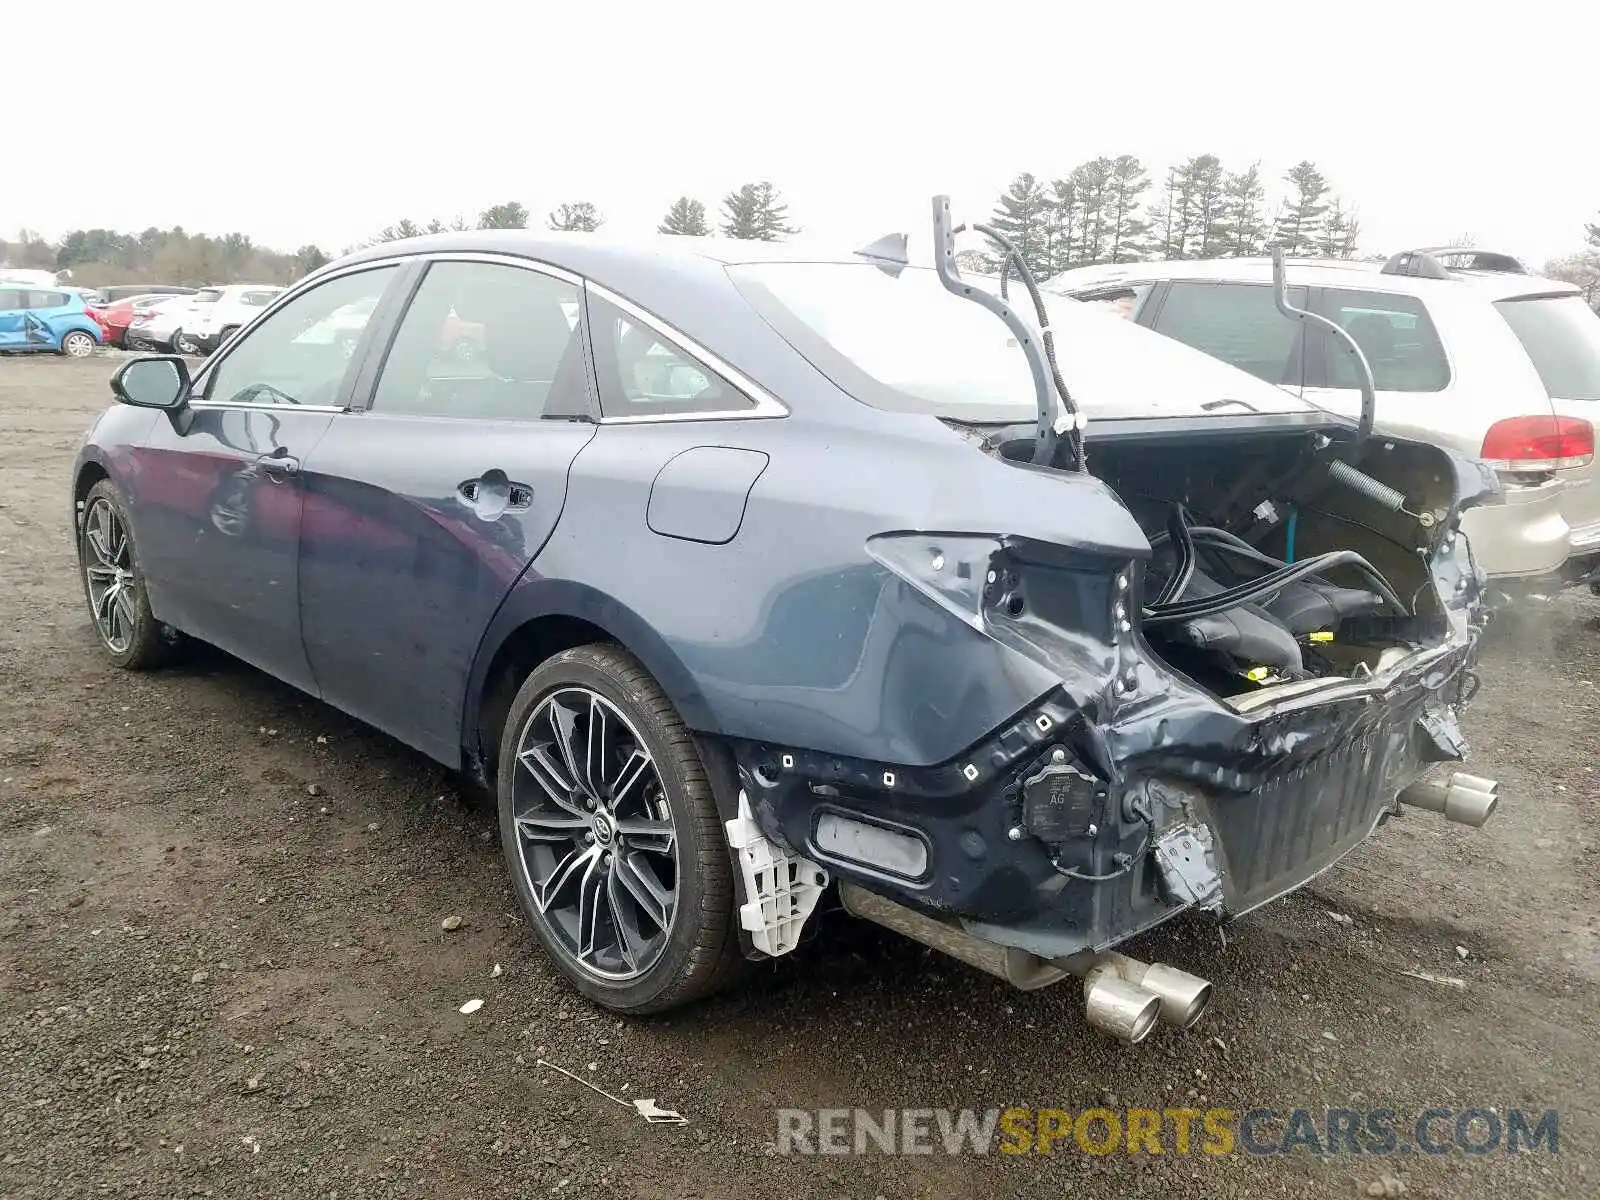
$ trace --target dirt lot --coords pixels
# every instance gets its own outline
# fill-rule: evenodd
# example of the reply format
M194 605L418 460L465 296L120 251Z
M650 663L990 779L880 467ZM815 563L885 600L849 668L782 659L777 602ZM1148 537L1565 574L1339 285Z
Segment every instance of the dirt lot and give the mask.
M672 1017L624 1024L600 1015L560 985L517 920L488 815L466 803L445 771L333 710L216 653L157 675L120 674L102 662L83 607L67 520L68 467L113 363L0 360L0 1196L473 1197L566 1194L630 1197L1360 1196L1387 1172L1413 1196L1592 1196L1600 1192L1600 940L1593 893L1599 870L1600 600L1570 595L1530 626L1495 638L1470 726L1476 771L1502 779L1508 799L1483 833L1407 817L1307 890L1227 930L1194 921L1143 941L1136 951L1213 977L1220 997L1201 1030L1122 1049L1086 1029L1070 989L1025 995L833 913L812 945L720 999ZM1560 1110L1560 1153L1389 1157L1086 1156L1067 1142L1049 1156L796 1157L773 1154L777 1108L1093 1106L1391 1108L1407 1120L1428 1107ZM649 1096L689 1117L686 1127L654 1126L534 1063L542 1056L626 1097ZM1402 969L1460 978L1464 990L1407 977Z

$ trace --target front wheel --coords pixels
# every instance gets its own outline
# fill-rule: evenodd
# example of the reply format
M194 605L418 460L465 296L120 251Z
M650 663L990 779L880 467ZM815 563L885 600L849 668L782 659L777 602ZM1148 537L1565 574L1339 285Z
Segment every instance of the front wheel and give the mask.
M74 358L84 358L93 354L97 344L94 338L89 334L80 330L76 330L66 334L61 343L61 353L66 356Z
M638 661L620 647L598 644L563 651L534 670L514 697L502 737L497 788L503 849L521 907L547 953L574 988L606 1008L635 1015L663 1011L709 994L726 976L740 952L732 922L733 886L730 862L714 798L691 736L656 683Z
M125 669L138 670L156 666L170 657L177 637L162 627L152 614L124 500L119 489L110 480L102 479L91 488L86 498L78 540L79 559L87 603L98 638L114 664Z

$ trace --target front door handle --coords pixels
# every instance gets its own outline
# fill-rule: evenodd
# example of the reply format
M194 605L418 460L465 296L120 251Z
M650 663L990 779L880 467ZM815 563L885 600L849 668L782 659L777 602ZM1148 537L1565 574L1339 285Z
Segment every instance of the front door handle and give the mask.
M255 461L257 466L270 475L284 477L298 475L300 468L300 460L279 450L258 456Z

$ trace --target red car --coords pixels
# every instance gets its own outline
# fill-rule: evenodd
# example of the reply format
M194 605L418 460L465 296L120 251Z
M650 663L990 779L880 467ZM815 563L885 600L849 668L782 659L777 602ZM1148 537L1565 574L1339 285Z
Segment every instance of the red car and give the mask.
M103 327L105 344L126 349L126 332L135 316L158 303L173 298L170 294L146 294L119 300L108 305L91 307L89 311Z

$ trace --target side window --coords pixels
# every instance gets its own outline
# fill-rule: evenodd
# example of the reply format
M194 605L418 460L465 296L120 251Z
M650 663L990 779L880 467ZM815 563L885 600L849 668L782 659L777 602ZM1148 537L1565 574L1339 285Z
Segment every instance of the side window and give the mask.
M1450 373L1440 340L1421 300L1404 295L1329 289L1323 293L1323 315L1333 320L1353 336L1372 368L1376 388L1381 391L1423 392L1440 391L1449 384ZM1350 352L1329 333L1326 368L1328 377L1323 387L1359 388L1358 366Z
M241 305L248 307L269 307L280 293L276 291L255 290L243 293L240 298Z
M1174 281L1154 323L1157 331L1233 365L1271 384L1297 386L1302 383L1302 336L1299 323L1282 315L1276 307L1271 288L1265 285ZM1289 288L1291 303L1303 307L1306 302L1306 288Z
M0 289L0 311L17 311L26 307L26 293L16 290Z
M34 291L27 294L27 307L34 309L52 309L62 307L68 303L67 293Z
M638 417L735 412L755 409L755 402L682 346L601 297L591 294L589 301L590 326L603 414L607 417Z
M397 268L391 264L343 276L317 286L294 299L234 343L207 378L205 399L212 402L275 405L329 405L337 402L356 347L379 298L394 277Z
M387 355L371 401L374 413L493 420L536 420L546 416L578 416L590 410L582 341L576 326L581 300L579 286L533 269L495 263L442 261L431 264L406 312Z

